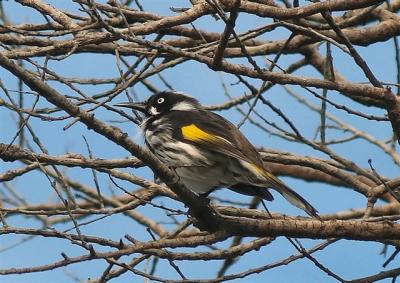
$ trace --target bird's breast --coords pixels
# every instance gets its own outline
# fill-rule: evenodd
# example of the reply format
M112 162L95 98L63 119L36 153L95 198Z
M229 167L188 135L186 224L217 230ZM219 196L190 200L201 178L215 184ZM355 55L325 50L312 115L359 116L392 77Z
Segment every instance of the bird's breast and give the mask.
M163 162L168 166L172 167L189 166L199 166L210 165L210 160L207 158L208 154L196 146L187 142L176 139L173 134L175 130L172 124L166 119L161 118L161 119L153 121L144 128L144 136L146 144L151 151Z

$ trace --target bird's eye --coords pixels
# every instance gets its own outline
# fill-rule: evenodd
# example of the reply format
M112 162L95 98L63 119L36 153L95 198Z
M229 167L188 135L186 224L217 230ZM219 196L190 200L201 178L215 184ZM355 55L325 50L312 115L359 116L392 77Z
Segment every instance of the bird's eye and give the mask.
M159 98L158 100L157 98L157 103L160 104L164 102L166 100L163 98Z

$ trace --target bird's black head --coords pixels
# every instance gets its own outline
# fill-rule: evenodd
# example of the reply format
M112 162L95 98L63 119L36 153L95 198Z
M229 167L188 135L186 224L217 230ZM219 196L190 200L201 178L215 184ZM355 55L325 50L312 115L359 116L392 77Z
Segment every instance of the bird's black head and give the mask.
M144 113L146 117L162 115L167 113L171 111L189 111L201 108L201 106L197 100L180 92L170 91L165 91L157 94L153 95L146 101L142 103L122 103L116 104L116 106L125 107L133 109L138 110Z

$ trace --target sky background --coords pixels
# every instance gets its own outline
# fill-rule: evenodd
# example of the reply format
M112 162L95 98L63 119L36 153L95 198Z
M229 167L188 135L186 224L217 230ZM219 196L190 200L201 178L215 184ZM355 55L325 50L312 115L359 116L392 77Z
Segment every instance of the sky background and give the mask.
M30 123L51 155L60 155L71 152L87 156L87 150L82 135L86 137L95 156L99 158L122 158L128 155L126 151L78 123L66 131L62 129L71 121L46 122L30 118ZM225 83L232 95L239 97L247 90L241 85L230 85L237 81L233 76L213 71L200 63L189 62L161 72L174 89L188 93L207 106L226 102L221 82ZM378 244L343 240L314 255L319 261L347 280L376 273L380 271L385 258L379 254L384 246ZM0 237L0 268L37 266L62 259L60 253L64 252L71 257L85 253L82 249L60 240L32 238L12 249L7 248L27 238L23 236L8 235ZM290 178L281 177L287 184L294 188L323 214L354 208L365 208L365 198L345 189L317 183L308 183ZM115 78L119 76L114 56L78 54L61 61L50 61L47 67L66 77L95 78ZM337 282L317 269L310 260L303 259L282 267L277 268L233 282ZM73 273L81 279L97 278L107 265L102 260L72 265L54 271L22 275L0 276L0 282L73 282L68 273ZM282 86L275 86L264 95L284 112L307 137L312 138L319 123L319 115L310 111L285 94ZM368 159L372 159L375 167L381 174L390 177L398 176L398 168L378 149L357 140L344 146L331 146L334 150L363 167L368 167ZM82 227L82 233L89 235L97 235L118 241L127 233L139 240L149 240L150 236L143 227L127 220L125 216L115 215ZM386 82L395 82L396 72L393 43L389 41L357 49L373 71L377 78ZM247 255L245 259L234 265L228 270L228 274L241 272L247 269L279 260L296 252L287 240L281 237L271 244ZM11 183L21 195L34 204L57 200L44 175L32 172ZM302 145L291 143L267 134L247 122L241 129L254 145L300 154L326 158L326 156ZM390 125L372 121L366 121L329 107L330 112L351 124L378 137L390 137L391 130ZM350 57L333 47L334 66L348 81L365 82L365 78ZM12 23L43 22L41 15L12 1L3 1L3 6ZM181 270L192 279L214 276L221 263L211 261L210 263L181 261L177 263ZM0 108L0 142L9 143L15 135L15 114L4 108ZM122 128L137 142L142 143L139 129L131 123L112 123L122 118L110 112L98 110L95 117ZM146 11L171 16L170 7L189 7L188 1L165 1L147 0L142 3ZM267 23L271 20L240 14L236 25L238 33ZM268 205L270 210L293 215L304 215L278 195L276 200ZM194 26L209 31L222 31L224 23L209 16L196 21ZM93 187L93 181L89 169L67 168L67 175ZM154 219L169 221L164 212L150 206L138 207L138 211ZM157 269L157 276L179 280L178 274L164 261ZM34 223L26 218L15 216L7 220L12 227L39 227L40 223ZM9 90L17 89L17 80L4 69L0 69L0 79ZM111 185L107 175L98 174L103 194L110 194L110 190L117 194L123 193ZM112 85L96 86L79 86L86 94L93 95L111 89ZM78 5L69 1L45 1L59 8L76 12ZM337 103L355 107L353 102L338 93L329 91L329 96ZM277 115L258 106L267 120L288 128ZM264 35L265 39L287 38L289 33L281 28ZM145 100L151 93L138 83L130 91ZM242 117L236 111L223 111L219 113L234 123L238 123ZM220 190L215 195L219 197L228 197L235 200L248 200L247 197ZM140 282L144 279L127 273L113 282ZM282 68L301 58L294 55L286 55L278 62ZM314 69L307 67L300 70L296 75L321 77ZM377 115L384 115L383 110L357 106L358 110ZM20 167L20 164L0 162L0 172ZM155 202L184 209L181 204L165 199L158 198ZM50 82L61 94L74 95L69 88ZM297 87L290 88L319 105L319 100L310 98L310 94ZM152 179L148 169L127 170ZM149 80L161 90L166 88L159 79L153 77ZM35 97L27 94L25 98L26 108L32 105ZM318 241L300 240L307 248L315 245ZM45 100L41 99L37 108L49 106ZM113 103L127 100L122 93ZM399 265L398 259L388 265L389 269ZM60 230L70 228L69 224L54 227ZM145 261L137 267L144 270L149 263ZM261 85L260 81L248 79L257 86ZM256 60L262 66L265 62L261 57ZM235 59L231 62L247 63L241 59ZM131 185L118 181L127 188L132 189ZM34 58L39 63L43 63L43 58ZM0 98L6 99L2 92ZM131 63L136 59L128 58Z

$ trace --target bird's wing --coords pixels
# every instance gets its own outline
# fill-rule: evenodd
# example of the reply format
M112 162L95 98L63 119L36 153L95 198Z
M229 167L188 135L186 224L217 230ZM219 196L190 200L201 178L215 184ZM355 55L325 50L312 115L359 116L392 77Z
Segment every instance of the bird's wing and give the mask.
M173 115L182 116L180 117L173 117L173 121L179 121L178 126L175 132L175 138L183 141L192 143L205 149L245 161L258 167L263 168L262 160L259 154L251 144L239 130L231 123L222 117L209 111L198 110L193 112L185 111L186 113L182 114L181 112L171 113Z
M175 138L183 141L192 143L202 148L247 162L248 168L257 175L261 175L268 184L276 190L290 202L294 205L302 209L312 216L318 217L317 210L297 193L288 187L278 178L266 170L258 153L255 149L239 130L231 123L220 116L211 112L205 111L200 111L192 112L184 111L188 113L175 113L180 117L174 117L173 121L179 121L175 134Z

